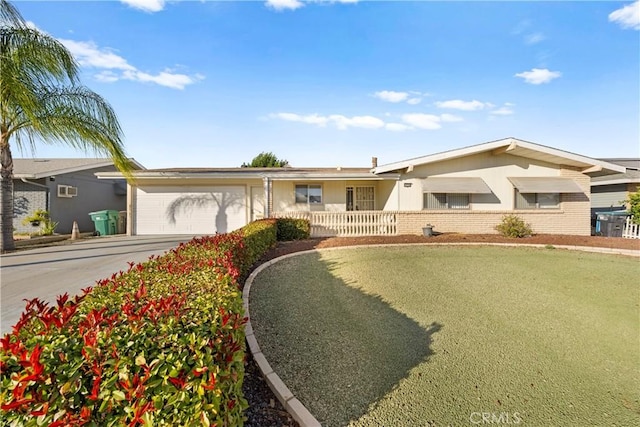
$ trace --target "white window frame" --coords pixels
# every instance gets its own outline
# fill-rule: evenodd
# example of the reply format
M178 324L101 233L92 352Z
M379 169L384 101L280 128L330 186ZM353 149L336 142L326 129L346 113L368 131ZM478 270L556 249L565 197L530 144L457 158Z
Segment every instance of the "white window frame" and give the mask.
M423 210L469 210L471 207L471 195L468 193L439 193L423 192ZM428 195L432 195L436 199L440 205L439 207L427 207L427 199ZM456 198L461 198L466 196L466 204L462 205L455 205L454 202Z
M78 191L77 187L66 185L58 185L57 188L57 196L61 198L70 198L75 197L78 195Z
M323 204L323 190L322 185L318 184L294 184L294 200L296 204L317 205ZM319 194L311 194L310 190L319 190ZM298 191L299 187L301 189L305 189L304 193ZM301 197L298 196L302 196L304 199L303 201Z

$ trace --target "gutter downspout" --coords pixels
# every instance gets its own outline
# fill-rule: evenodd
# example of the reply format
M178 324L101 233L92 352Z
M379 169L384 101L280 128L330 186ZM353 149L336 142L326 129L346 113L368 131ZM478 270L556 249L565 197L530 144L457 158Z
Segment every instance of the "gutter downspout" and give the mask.
M263 181L265 196L264 217L265 218L270 218L270 214L271 214L270 210L271 194L270 190L271 184L271 178L269 177L265 177L264 176Z

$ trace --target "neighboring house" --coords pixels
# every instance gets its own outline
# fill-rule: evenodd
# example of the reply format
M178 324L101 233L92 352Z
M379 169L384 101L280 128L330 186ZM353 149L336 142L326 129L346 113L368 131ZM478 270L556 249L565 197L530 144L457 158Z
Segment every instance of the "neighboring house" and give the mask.
M228 232L258 218L285 216L309 218L313 235L356 235L421 234L428 223L438 232L495 233L494 228L505 214L516 214L531 224L535 233L587 235L591 234L590 217L590 181L592 177L626 172L623 166L512 138L500 140L380 166L374 158L372 168L290 168L159 169L135 172L136 182L128 190L128 234L187 234L196 235ZM99 173L101 179L115 179L118 173Z
M640 159L636 158L632 159L626 158L612 158L608 159L599 159L607 162L616 164L625 167L625 171L617 174L595 177L591 181L591 191L592 195L591 204L591 209L594 216L596 212L614 211L626 209L624 201L629 199L630 193L639 191L640 183Z
M34 158L16 158L14 162L14 223L15 232L32 232L35 228L29 224L23 225L23 219L31 215L37 210L47 210L53 222L58 222L56 233L71 233L74 221L77 221L80 231L94 231L94 225L88 213L100 210L126 210L127 183L120 177L107 180L99 180L94 173L117 171L110 159L80 158L63 159L59 158L44 159ZM134 161L134 168L143 170L143 167Z

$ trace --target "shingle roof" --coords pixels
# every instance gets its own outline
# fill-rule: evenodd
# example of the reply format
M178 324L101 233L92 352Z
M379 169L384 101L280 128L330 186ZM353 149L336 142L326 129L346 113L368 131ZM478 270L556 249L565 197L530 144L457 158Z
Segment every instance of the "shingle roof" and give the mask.
M616 174L605 176L591 178L591 186L598 186L616 184L631 184L636 183L640 184L640 171L633 169L629 169L624 173Z
M107 158L13 158L14 168L14 178L26 178L37 179L45 177L108 166L113 165L113 162ZM143 167L133 160L135 166Z

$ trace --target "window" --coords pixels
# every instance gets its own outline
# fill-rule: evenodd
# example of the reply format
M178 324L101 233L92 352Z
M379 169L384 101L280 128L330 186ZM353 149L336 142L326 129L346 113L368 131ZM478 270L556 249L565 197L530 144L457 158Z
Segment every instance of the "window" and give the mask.
M66 185L58 185L57 188L57 196L60 197L65 198L69 198L77 196L77 187L70 186Z
M295 185L295 203L314 204L322 204L322 189L321 185L308 185Z
M463 193L423 193L423 209L429 210L448 209L469 209L469 194Z
M555 209L559 207L560 201L560 193L521 193L515 188L515 209Z

